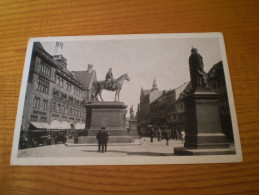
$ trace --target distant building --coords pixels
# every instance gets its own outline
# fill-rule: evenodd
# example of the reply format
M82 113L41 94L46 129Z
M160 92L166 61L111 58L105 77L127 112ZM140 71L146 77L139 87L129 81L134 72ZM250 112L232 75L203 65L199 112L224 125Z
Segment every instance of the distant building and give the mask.
M76 75L80 75L78 78L67 69L67 60L63 57L62 52L63 44L59 42L56 43L55 55L53 56L46 52L40 42L38 42L34 44L32 54L27 87L26 92L24 108L22 119L22 130L49 129L70 129L70 124L73 123L76 129L84 129L85 125L86 116L85 101L91 100L92 80L93 82L96 78L95 70L91 73L85 71L84 76L81 75L77 70ZM85 80L90 82L84 83ZM83 81L81 77L85 77Z
M233 135L232 124L229 106L228 98L224 73L223 65L222 61L220 61L211 68L207 74L208 79L207 79L209 87L215 91L216 93L220 95L219 104L219 111L222 129L223 132L227 137L230 141L233 141Z
M185 83L177 88L172 90L164 91L163 90L163 94L151 103L151 109L150 113L151 117L151 124L155 126L159 126L160 128L164 128L166 127L172 129L172 128L180 130L185 130L187 123L186 115L185 104L181 99L184 92L190 88L190 83L188 82L189 83Z
M140 100L138 112L138 124L140 128L147 128L148 125L151 125L150 106L150 104L155 100L162 95L163 92L158 90L157 83L156 85L156 81L154 78L152 90L151 88L150 90L141 89Z

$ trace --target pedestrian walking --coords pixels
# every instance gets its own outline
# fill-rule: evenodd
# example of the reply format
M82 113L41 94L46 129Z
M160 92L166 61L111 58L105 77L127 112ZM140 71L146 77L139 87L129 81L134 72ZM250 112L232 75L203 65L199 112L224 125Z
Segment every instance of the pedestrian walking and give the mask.
M101 152L101 141L102 137L101 139L102 135L103 127L101 127L101 130L97 133L96 138L98 142L98 152Z
M171 136L170 132L168 131L170 130L165 129L163 135L164 133L164 137L166 140L166 144L168 147L169 143L169 140Z
M160 127L157 132L157 137L159 142L161 139L161 132Z
M183 144L185 141L185 131L183 129L181 132L181 140Z
M152 128L150 128L150 132L151 144L153 141L153 133Z

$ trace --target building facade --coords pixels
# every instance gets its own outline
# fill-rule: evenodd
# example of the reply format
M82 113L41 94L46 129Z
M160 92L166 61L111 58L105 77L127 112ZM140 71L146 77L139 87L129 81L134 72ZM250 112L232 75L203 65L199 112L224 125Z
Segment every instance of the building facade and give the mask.
M152 102L162 95L163 92L158 90L156 82L156 81L154 78L152 90L151 88L150 90L141 89L140 100L139 106L138 109L138 124L139 128L146 130L147 130L148 125L151 125L151 117L150 106Z
M87 97L92 96L86 92L84 86L67 68L67 60L63 57L62 52L63 43L56 43L56 52L54 56L47 53L39 42L34 44L32 54L28 80L26 92L24 109L22 119L22 130L49 129L70 129L70 124L73 123L76 129L84 129L85 125L86 116L85 101L88 101Z
M183 100L182 101L183 95L190 87L190 83L184 83L184 84L175 89L166 91L163 91L163 94L154 101L152 102L150 107L151 123L152 125L157 126L163 129L163 128L176 129L180 131L181 130L185 130L187 125L187 121L185 104Z

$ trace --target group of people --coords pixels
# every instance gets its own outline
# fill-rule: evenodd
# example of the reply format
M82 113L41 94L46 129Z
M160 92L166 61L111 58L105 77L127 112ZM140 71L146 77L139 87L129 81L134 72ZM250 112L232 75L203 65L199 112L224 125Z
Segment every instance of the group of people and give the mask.
M178 140L179 139L183 144L185 141L185 131L181 131L179 132L178 130L174 129L167 129L161 130L160 127L157 131L153 131L152 127L151 129L150 127L150 134L151 142L153 142L153 138L156 137L157 137L158 142L159 141L161 141L161 139L165 139L166 140L166 144L168 147L169 143L169 139L174 139Z
M97 133L96 138L98 142L98 152L103 152L101 153L107 152L107 145L109 138L109 134L105 129L105 127L101 127L101 130Z

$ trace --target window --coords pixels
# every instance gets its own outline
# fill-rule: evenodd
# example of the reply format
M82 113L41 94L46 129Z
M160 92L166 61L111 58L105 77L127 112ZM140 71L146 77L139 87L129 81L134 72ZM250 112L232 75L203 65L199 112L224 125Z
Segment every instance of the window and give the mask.
M52 106L51 110L54 111L56 111L56 102L52 102Z
M69 84L70 83L66 82L66 89L69 90Z
M40 98L36 97L34 99L33 107L35 108L39 108L40 102Z
M71 91L71 84L69 82L67 86L68 91Z
M39 76L38 81L37 85L38 83L37 89L42 92L47 93L49 92L49 81L46 80L40 77Z
M43 122L47 122L47 117L44 117L42 116L40 121Z
M31 121L37 121L38 120L38 116L36 115L31 115Z
M60 112L61 105L59 103L57 106L57 112Z
M56 83L58 85L60 85L60 77L57 76Z
M64 86L63 84L64 89L67 89L67 82L64 82Z
M60 91L59 91L54 88L53 87L53 91L52 96L58 98L60 95Z
M65 105L62 105L62 112L64 115L65 111Z
M51 70L49 66L45 63L41 61L41 63L39 65L39 70L40 68L39 73L40 73L48 77L50 77L50 74Z
M69 115L68 114L69 108L70 107L66 106L65 114Z
M68 100L69 102L73 103L74 100L72 96L71 98L69 95Z
M63 79L61 79L60 82L60 86L63 87Z
M70 106L69 111L69 115L73 115L72 108Z
M43 110L47 110L48 105L48 101L47 100L43 100L42 108Z
M61 92L60 98L64 100L67 100L67 94Z

